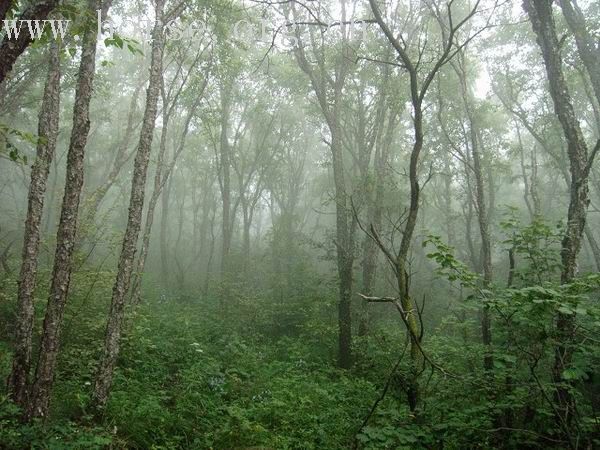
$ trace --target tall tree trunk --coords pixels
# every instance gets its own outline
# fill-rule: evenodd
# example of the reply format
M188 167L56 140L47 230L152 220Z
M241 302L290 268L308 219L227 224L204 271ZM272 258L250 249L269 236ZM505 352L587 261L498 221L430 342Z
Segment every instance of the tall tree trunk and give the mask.
M350 228L347 197L344 176L344 170L342 158L341 130L335 124L332 130L331 150L333 158L336 210L336 225L337 261L339 280L339 290L340 300L338 304L338 327L339 333L338 342L339 346L338 357L338 363L341 368L350 368L352 364L351 300L352 290L354 257L352 232Z
M108 319L103 353L96 376L93 396L96 408L103 408L107 401L119 352L121 335L124 316L125 300L130 284L137 242L140 231L147 173L154 132L162 75L162 62L164 46L163 19L163 0L156 0L155 7L156 18L152 34L152 47L149 82L147 91L145 111L135 161L130 198L128 219L121 250Z
M39 355L34 382L30 396L27 417L45 417L48 412L50 398L59 346L63 316L69 289L72 267L72 259L76 236L80 199L84 178L84 156L90 127L89 110L95 73L97 33L92 25L85 33L82 48L82 54L77 82L73 115L73 125L67 159L65 188L58 229L53 271L49 297L44 322ZM102 4L102 11L105 15L110 5L111 1L89 0L88 11L95 16L95 12Z
M36 160L31 171L27 216L25 223L21 270L18 287L17 325L12 369L8 382L8 388L12 398L18 405L26 406L29 373L31 364L32 338L34 315L34 303L33 295L35 291L40 237L40 227L42 219L48 177L56 146L59 124L60 102L60 46L54 42L49 49L49 66L38 123L38 132L39 138L36 151Z
M231 208L231 172L230 149L228 133L230 116L231 102L231 85L229 80L225 80L226 85L221 87L220 93L221 97L221 123L219 151L220 151L220 174L222 205L222 240L221 263L221 279L226 280L229 269L229 257L231 246L232 231Z
M456 43L456 33L477 11L478 4L458 23L454 24L450 17L452 5L448 4L448 24L441 17L436 16L443 39L443 48L432 68L421 77L420 58L416 61L412 60L405 42L401 42L387 25L382 16L376 0L368 0L377 24L397 54L409 76L410 84L410 99L413 111L413 126L414 136L409 165L410 202L399 248L395 255L378 240L378 244L395 268L402 318L409 334L411 346L411 360L412 364L410 378L407 382L407 394L410 411L416 410L419 400L420 391L418 377L422 371L424 356L420 346L424 330L419 325L416 317L418 309L410 295L408 268L408 259L418 215L421 189L419 182L419 165L424 143L423 119L423 103L429 89L439 70L455 56L463 46L458 46L458 51L452 52Z
M492 267L491 241L489 227L488 205L485 198L485 187L483 170L482 144L479 127L473 106L473 97L469 89L465 67L464 53L459 52L455 61L451 63L459 79L461 94L469 125L469 138L473 163L472 168L475 181L475 203L481 241L481 269L483 273L483 283L486 290L491 285L493 276ZM481 325L482 341L485 348L484 367L487 371L493 370L493 359L491 353L491 345L492 341L490 312L489 305L484 304L481 310Z
M588 180L591 160L588 161L588 151L582 131L576 118L569 90L563 73L559 42L557 37L551 2L544 0L524 0L524 8L528 15L544 60L555 112L562 127L567 144L567 152L570 164L570 199L567 218L567 224L561 246L561 257L562 263L561 282L566 285L574 280L577 269L577 258L581 248L589 200ZM567 383L563 378L563 371L570 366L572 358L571 344L575 330L575 316L558 313L557 322L558 344L555 350L555 359L553 369L553 380L557 383L556 400L559 406L559 423L568 435L567 427L573 418L575 405Z
M209 291L211 278L210 276L215 247L215 232L214 232L216 217L216 207L217 206L213 205L212 210L212 215L210 220L210 224L209 228L210 232L210 243L207 262L206 265L206 270L204 282L204 287L203 291L205 296L207 296Z
M246 199L242 202L243 218L243 234L242 247L243 269L246 275L250 263L251 227L252 222L251 219L251 215L249 211L250 206L248 204L248 200Z
M345 170L344 166L341 119L342 93L348 72L349 56L349 46L345 45L342 52L336 60L335 79L331 78L329 74L325 73L324 62L320 61L316 68L308 61L301 40L301 36L296 34L299 45L294 48L296 59L302 71L308 76L331 135L331 141L329 145L332 157L334 185L334 196L336 216L336 248L339 296L338 309L338 365L342 368L350 368L352 364L352 350L351 301L353 280L355 223L349 212L349 198L346 192ZM342 24L341 29L344 40L348 40L347 27ZM342 17L345 17L345 2L341 1Z

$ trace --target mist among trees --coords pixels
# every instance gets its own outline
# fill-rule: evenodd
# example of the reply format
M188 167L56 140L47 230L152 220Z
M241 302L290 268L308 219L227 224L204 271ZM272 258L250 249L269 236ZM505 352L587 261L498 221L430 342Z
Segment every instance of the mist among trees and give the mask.
M0 3L0 386L0 448L281 449L600 449L600 171L596 156L600 149L600 3L587 0L222 0L213 1L9 0Z

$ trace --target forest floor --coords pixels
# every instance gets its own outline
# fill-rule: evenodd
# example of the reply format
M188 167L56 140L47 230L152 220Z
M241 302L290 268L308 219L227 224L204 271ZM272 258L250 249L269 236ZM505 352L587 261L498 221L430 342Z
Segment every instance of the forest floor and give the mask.
M408 411L402 387L402 376L389 377L403 351L406 339L395 315L390 315L388 325L354 341L355 365L348 371L336 368L337 326L334 297L286 297L286 302L258 296L235 294L236 301L226 305L214 299L189 296L148 295L140 306L128 312L127 327L110 400L101 418L93 415L88 406L98 359L101 353L110 288L109 272L93 283L79 273L64 319L63 343L55 385L50 417L44 423L20 424L20 411L8 401L3 386L0 391L0 448L89 449L93 448L188 449L348 449L359 443L365 449L465 448L463 443L482 442L490 436L482 431L491 427L491 415L477 370L465 376L468 384L472 379L472 389L457 391L456 383L430 372L422 379L428 397L423 414L416 417ZM0 376L5 380L10 368L12 324L5 319L14 316L14 294L0 289ZM429 340L438 361L459 361L463 368L481 357L476 352L467 354L449 337ZM386 398L379 403L366 426L362 424L390 379ZM38 297L36 330L40 330L45 297L42 292ZM522 444L526 436L516 436Z

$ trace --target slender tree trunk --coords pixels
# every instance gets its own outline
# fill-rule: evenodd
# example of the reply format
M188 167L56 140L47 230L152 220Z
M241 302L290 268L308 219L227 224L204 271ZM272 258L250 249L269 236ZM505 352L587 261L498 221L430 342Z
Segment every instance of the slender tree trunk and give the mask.
M135 272L132 274L133 278L131 285L131 302L135 305L139 303L141 294L141 279L144 269L149 248L151 231L154 219L154 214L164 183L163 175L168 136L171 113L173 110L173 104L168 106L168 101L164 87L164 79L161 83L162 102L163 104L162 113L162 126L159 149L154 177L154 181L153 190L149 201L144 224L140 254L138 258Z
M420 347L421 331L417 322L416 313L417 309L410 295L407 265L409 252L418 215L420 194L420 188L418 180L418 169L419 157L423 147L424 136L423 131L423 118L421 101L413 101L414 121L414 144L411 154L409 170L410 190L410 202L409 211L396 261L396 275L400 300L403 309L406 313L405 320L410 336L410 350L412 365L410 378L407 388L408 403L411 411L415 411L420 399L420 389L418 381L418 374L421 370L422 358Z
M375 185L375 194L370 206L369 216L372 224L376 229L381 229L384 207L385 185L388 178L387 167L389 160L389 151L395 129L397 115L395 111L390 111L385 135L381 136L376 144L374 165ZM364 294L368 296L372 295L376 278L377 270L377 245L370 236L365 236L365 240L363 244L364 260L363 258L363 284ZM359 336L366 336L369 326L368 305L366 302L362 302L361 318L358 331Z
M220 174L221 186L222 208L222 240L221 263L221 278L226 280L229 269L229 257L231 245L232 230L231 211L231 175L230 148L228 134L231 104L231 87L228 81L224 82L228 84L221 87L221 119L220 142Z
M157 108L162 76L162 62L164 45L163 22L163 0L157 0L155 4L156 17L152 35L152 49L149 82L147 91L145 112L137 151L134 164L128 219L119 260L116 279L113 290L105 337L104 350L95 381L93 398L96 407L103 408L107 402L116 363L119 352L122 327L124 317L125 299L130 283L137 242L140 230L144 200L147 172L157 113Z
M60 102L60 46L54 42L49 49L49 67L38 123L38 132L39 138L36 153L36 160L31 171L27 216L25 223L21 270L18 287L17 325L12 369L8 382L8 388L15 403L26 407L29 374L31 363L32 339L34 312L34 293L36 282L41 224L48 177L56 146L59 124Z
M484 287L487 289L491 285L493 276L492 267L491 242L489 227L488 205L485 198L485 187L482 163L483 158L481 153L482 147L480 132L473 108L473 98L469 91L465 69L464 55L459 52L456 62L452 64L459 79L463 101L469 125L469 136L473 166L473 172L475 180L475 203L481 241L481 257ZM491 322L489 306L484 304L481 310L481 325L482 341L485 348L484 367L487 371L493 370L493 359L491 353L492 336L491 331Z
M84 157L90 126L89 109L95 72L96 41L97 37L95 27L91 26L85 33L82 48L82 54L77 82L73 115L73 125L67 159L65 188L58 229L53 271L49 297L44 322L39 355L34 382L30 396L27 417L45 417L48 412L51 392L58 353L63 316L69 289L72 267L73 250L75 245L80 199L84 178ZM99 0L91 0L88 4L90 14L94 14L101 4ZM102 11L105 15L110 5L110 0L102 2Z
M331 86L324 86L323 81L325 74L320 72L317 74L315 69L307 59L303 47L299 45L295 50L296 58L300 67L309 77L331 135L331 141L329 145L332 157L336 219L336 248L339 296L338 309L338 365L342 368L350 368L352 364L352 346L351 301L353 278L354 254L354 228L350 217L348 196L346 192L345 172L343 158L342 129L340 125L342 93L347 73L348 60L344 58L339 59L337 63L335 80L330 81ZM331 99L328 94L328 90L332 90ZM321 64L319 70L324 70ZM345 27L341 32L345 33Z
M331 151L333 156L334 178L336 206L336 229L338 272L339 278L339 290L340 300L338 304L338 319L339 339L338 363L341 368L350 368L352 364L351 302L354 258L352 233L349 228L349 217L347 195L345 191L344 170L342 160L342 147L339 135L341 130L333 128L332 133Z
M214 231L216 218L216 206L213 205L213 210L210 222L209 231L210 229L210 243L207 262L206 267L206 271L204 283L204 295L207 296L209 291L210 285L210 276L215 247L215 240L216 240Z
M456 54L451 51L456 44L456 33L460 27L470 19L477 11L477 3L471 12L458 24L454 25L450 19L447 24L442 22L441 17L437 17L444 40L443 50L431 70L422 77L420 73L420 57L416 62L412 60L405 43L401 42L387 25L382 16L376 0L368 0L374 17L386 38L395 50L409 76L410 84L410 99L413 111L413 126L414 136L409 165L410 201L407 217L404 225L400 246L395 255L379 241L378 244L388 259L395 266L398 285L398 294L402 310L403 320L409 334L411 346L411 371L410 378L407 382L407 394L410 411L415 411L419 402L420 390L418 379L419 375L422 371L424 357L420 345L424 331L417 321L417 308L410 295L408 268L408 257L412 243L419 210L421 187L419 183L419 171L420 159L424 144L423 115L423 103L428 90L441 67L451 60ZM451 3L447 8L451 10Z
M250 263L250 257L251 223L251 219L249 211L249 206L246 200L243 205L243 238L242 247L243 269L246 274Z

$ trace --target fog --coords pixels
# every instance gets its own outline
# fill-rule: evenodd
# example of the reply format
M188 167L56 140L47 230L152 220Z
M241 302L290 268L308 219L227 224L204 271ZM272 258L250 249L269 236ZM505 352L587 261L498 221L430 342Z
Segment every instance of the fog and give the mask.
M599 326L598 300L600 173L594 158L600 149L600 5L584 1L305 0L151 1L6 1L0 8L0 278L0 394L0 448L257 448L290 449L595 448L600 443Z

